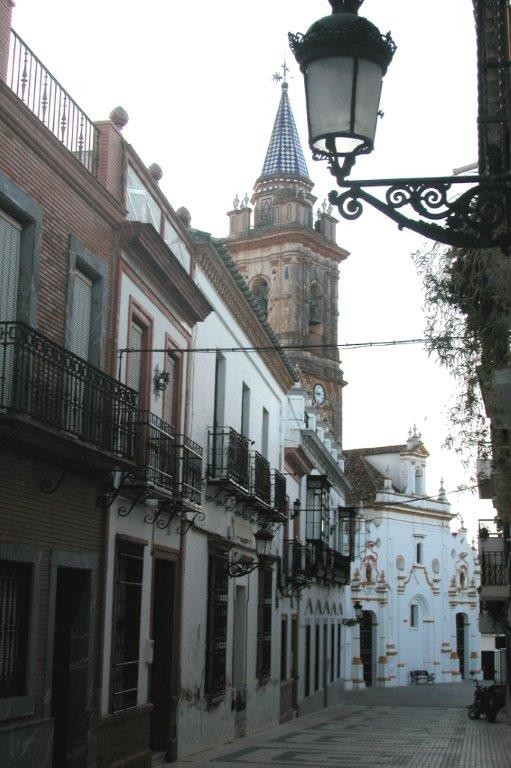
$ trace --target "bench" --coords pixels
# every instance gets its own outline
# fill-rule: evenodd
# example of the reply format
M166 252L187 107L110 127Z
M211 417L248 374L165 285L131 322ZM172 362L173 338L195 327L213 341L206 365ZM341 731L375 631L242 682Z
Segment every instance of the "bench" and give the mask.
M429 673L425 670L415 670L410 672L411 684L428 683L435 684L435 677L434 673Z

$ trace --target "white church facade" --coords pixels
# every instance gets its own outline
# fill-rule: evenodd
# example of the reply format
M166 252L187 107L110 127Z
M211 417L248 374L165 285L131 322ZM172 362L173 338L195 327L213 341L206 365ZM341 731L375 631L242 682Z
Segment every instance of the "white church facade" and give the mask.
M415 429L405 444L344 452L346 476L352 487L348 501L357 507L365 526L365 536L352 566L351 583L351 601L362 605L362 620L353 633L353 687L388 687L411 684L413 671L426 671L435 676L435 682L454 682L480 674L480 635L478 625L478 598L479 568L476 551L470 546L464 526L452 531L453 517L442 484L437 497L428 496L425 482L428 453Z

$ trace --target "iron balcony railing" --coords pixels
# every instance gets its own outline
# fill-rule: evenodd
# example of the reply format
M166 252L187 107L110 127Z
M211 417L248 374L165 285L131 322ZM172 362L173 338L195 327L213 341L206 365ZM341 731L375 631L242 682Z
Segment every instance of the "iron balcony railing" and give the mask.
M483 552L481 563L481 587L490 587L507 586L509 583L509 565L504 552Z
M98 144L99 132L91 120L47 69L15 31L11 29L11 47L7 83L11 89L32 112L62 143L91 174L96 175L98 164Z
M214 427L209 430L208 445L208 480L216 482L233 482L248 494L249 488L249 440L230 427Z
M287 516L287 505L286 484L286 480L283 474L274 468L273 473L272 496L271 505L275 512L285 517Z
M263 505L269 508L271 501L271 481L270 464L259 452L255 451L250 456L250 493L255 502Z
M135 441L137 414L137 393L88 363L78 356L55 343L38 331L21 322L0 322L0 412L11 414L22 414L78 437L108 451L127 459L135 459Z
M139 472L144 480L170 490L174 489L176 465L175 435L173 427L149 411L140 411L138 425L138 441L139 447L138 458Z
M286 582L306 581L312 577L312 566L313 554L311 546L294 540L285 540L283 551L282 569Z
M194 504L200 504L202 499L202 474L203 448L183 434L176 438L177 459L176 474L176 491L180 497Z

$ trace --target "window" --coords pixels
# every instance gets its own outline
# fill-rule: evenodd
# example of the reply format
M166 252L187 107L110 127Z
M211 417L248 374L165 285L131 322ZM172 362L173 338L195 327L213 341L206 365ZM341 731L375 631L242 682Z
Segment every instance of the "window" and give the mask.
M281 621L281 680L282 682L286 681L287 677L287 616L282 616Z
M28 656L29 626L32 574L32 568L30 564L14 562L6 560L0 560L0 699L24 695L26 684Z
M423 492L423 474L421 469L417 468L415 472L415 495L421 495Z
M165 217L164 224L163 237L164 241L174 255L187 271L190 269L190 254L183 241L179 236L169 219Z
M140 392L142 381L142 354L139 350L144 348L144 343L145 329L135 320L131 318L129 333L129 348L136 351L129 352L128 357L128 362L127 385L139 392Z
M221 353L217 352L216 356L215 371L215 389L214 412L214 426L216 427L224 425L225 396L226 374L226 359Z
M79 356L96 366L100 366L102 345L105 337L106 323L106 293L105 288L108 271L107 265L87 248L72 234L69 239L69 256L65 340L66 347Z
M417 543L416 548L416 563L418 564L422 564L423 558L423 547L422 543Z
M113 712L137 706L140 639L140 628L144 545L118 538L116 545L114 609L114 628L111 695Z
M267 223L271 223L271 202L272 202L271 198L263 198L262 203L261 220Z
M152 345L152 320L130 296L130 304L127 347L133 351L127 353L126 384L139 393L139 410L148 410L151 396L151 363L152 359L150 350Z
M272 591L273 573L271 569L266 567L259 567L258 572L258 623L257 646L257 677L260 684L264 684L270 679L271 673L271 650L272 628Z
M165 359L164 369L169 377L163 396L163 410L162 414L163 420L172 426L177 428L178 424L178 418L180 375L180 362L176 354L172 354L168 349Z
M410 608L410 626L414 628L418 628L419 624L419 608L418 604L411 603Z
M262 413L262 425L261 448L261 452L264 457L268 460L269 438L269 414L267 410L263 406Z
M70 350L85 360L89 360L91 321L92 299L92 281L84 274L77 270L74 275L73 288L73 305L71 323L71 337Z
M208 602L207 624L205 697L211 701L220 700L225 695L226 683L226 657L227 635L228 601L228 554L224 551L211 551L209 557Z
M287 207L287 220L290 221L292 220L292 208L291 204L288 204Z
M339 623L337 627L337 678L340 678L341 674L341 624Z
M321 290L317 284L313 284L310 289L309 302L309 325L320 325L323 321L323 311Z
M331 624L330 630L331 630L330 666L330 681L333 682L335 677L335 625Z
M241 424L241 434L246 437L249 438L250 418L250 388L243 382L242 389L242 401Z
M19 281L20 259L21 227L18 223L8 217L0 211L0 322L17 320L17 302Z
M305 629L305 670L304 693L305 697L308 697L310 694L310 669L311 663L311 628L308 624Z
M367 564L365 570L366 578L366 582L370 584L371 582L372 584L372 569L370 564Z
M252 292L259 304L261 308L266 318L268 314L268 296L269 290L267 281L263 277L258 277L253 281L252 286Z
M161 233L162 214L158 204L140 178L131 167L129 167L127 177L127 196L126 205L128 212L128 219L134 220L139 222L152 224L158 233Z
M307 501L306 524L306 539L310 541L321 541L328 543L329 532L330 484L326 476L319 475L307 477Z
M280 221L280 206L276 205L274 211L274 219L275 223L279 223Z
M319 690L320 680L319 676L320 674L320 628L319 624L316 624L315 629L315 644L314 667L314 690L315 692Z

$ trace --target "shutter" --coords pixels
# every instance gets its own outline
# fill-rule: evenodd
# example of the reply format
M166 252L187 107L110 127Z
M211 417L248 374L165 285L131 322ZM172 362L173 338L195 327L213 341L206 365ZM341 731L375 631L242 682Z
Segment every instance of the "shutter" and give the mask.
M142 356L140 352L129 352L127 371L127 385L140 393L142 362ZM144 331L142 327L132 320L130 326L129 347L133 349L143 349Z
M175 415L174 413L175 401L176 375L177 363L167 352L165 364L165 370L169 375L169 381L164 392L163 405L163 419L172 426L176 426L175 421Z
M87 361L89 357L91 316L92 294L92 281L87 276L77 270L74 277L73 294L73 308L71 338L71 351Z
M20 250L21 228L18 224L0 212L0 322L16 320L20 261Z

